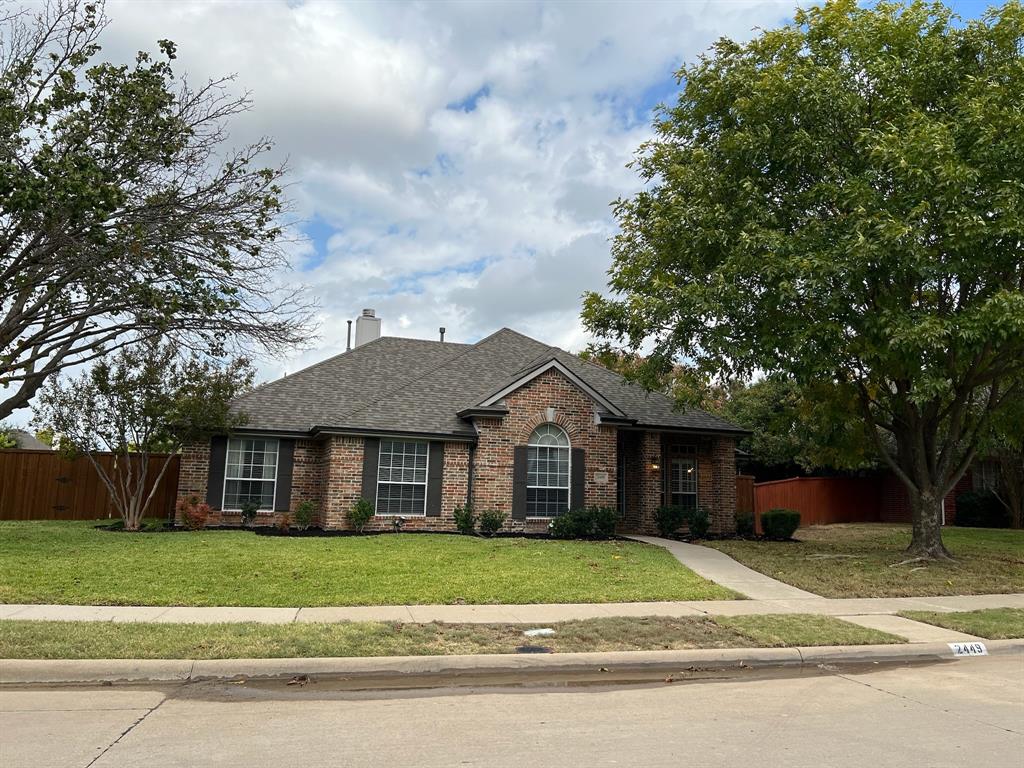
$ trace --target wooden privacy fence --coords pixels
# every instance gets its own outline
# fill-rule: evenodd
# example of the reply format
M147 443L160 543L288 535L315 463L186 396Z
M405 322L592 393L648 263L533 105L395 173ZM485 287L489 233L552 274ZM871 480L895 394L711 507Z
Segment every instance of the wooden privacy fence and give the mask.
M782 508L801 512L801 526L820 524L879 521L879 483L876 478L838 477L822 478L797 478L754 484L754 500L759 526L761 513L771 509Z
M753 484L753 500L757 530L760 534L760 515L767 510L781 508L801 512L801 526L821 524L864 522L911 522L911 511L906 489L891 472L881 472L863 477L801 477ZM973 487L969 471L950 492L943 502L944 524L952 524L955 520L957 495ZM737 506L739 511L739 480L737 490Z
M119 516L111 503L108 491L88 458L83 456L69 461L55 452L22 450L0 450L0 520L88 520ZM174 510L180 460L180 456L173 456L147 510L148 517L166 517ZM150 490L167 454L150 456L147 473ZM113 466L113 454L105 453L96 457L109 472Z

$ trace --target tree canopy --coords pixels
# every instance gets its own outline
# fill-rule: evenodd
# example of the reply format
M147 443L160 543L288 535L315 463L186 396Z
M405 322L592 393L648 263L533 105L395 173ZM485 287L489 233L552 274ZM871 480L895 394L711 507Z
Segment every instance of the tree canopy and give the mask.
M1000 409L1021 394L1024 353L1024 7L1017 1L989 10L981 20L962 22L941 4L918 2L861 8L852 0L838 0L796 12L793 24L761 33L747 44L721 39L703 59L681 69L679 102L660 111L654 138L640 148L634 163L647 187L614 206L621 231L614 241L609 297L587 295L583 315L588 329L629 350L653 348L642 373L649 379L683 359L706 376L727 380L765 373L789 376L803 388L817 385L835 416L857 426L908 488L914 511L912 554L946 557L940 534L941 500L965 470Z
M50 375L143 339L165 337L184 347L215 355L257 349L274 352L305 341L310 327L308 311L297 290L281 290L277 276L288 266L281 244L283 211L282 169L261 164L271 145L267 140L233 149L226 147L228 122L249 107L248 98L229 94L229 78L194 85L174 73L175 45L161 40L158 55L140 52L131 66L97 62L100 35L107 22L100 5L71 0L55 0L38 11L22 10L1 21L0 40L0 390L0 419L25 406Z

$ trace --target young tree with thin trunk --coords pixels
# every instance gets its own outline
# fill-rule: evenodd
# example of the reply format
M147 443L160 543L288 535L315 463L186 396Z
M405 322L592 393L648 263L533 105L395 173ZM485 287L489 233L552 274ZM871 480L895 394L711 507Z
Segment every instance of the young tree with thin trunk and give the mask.
M25 9L0 19L0 420L27 404L49 377L143 339L170 338L183 347L218 356L260 350L278 352L307 340L310 326L308 307L299 290L280 287L278 278L289 265L282 245L282 168L262 165L271 144L266 140L232 149L226 146L228 123L251 106L247 97L230 95L228 78L195 85L174 73L175 45L160 40L158 56L140 52L132 66L96 62L106 21L100 4L69 0L52 0L38 9Z
M167 467L184 444L205 440L215 434L222 434L241 424L240 416L230 413L229 401L249 388L254 374L247 360L239 359L224 366L196 357L182 358L175 344L152 341L124 348L115 355L96 362L90 370L75 378L53 378L40 392L34 423L60 436L60 450L71 455L84 454L95 468L128 530L138 530ZM113 453L113 464L109 468L96 457L103 452ZM153 462L154 454L167 455Z
M1024 339L1024 7L1015 1L990 10L979 21L962 22L941 4L883 2L865 9L852 0L839 0L796 12L794 24L761 33L745 45L723 38L704 59L678 72L683 89L676 104L661 111L654 136L635 159L646 189L615 204L621 231L614 242L609 297L592 294L585 299L584 320L590 330L632 350L652 348L643 373L649 380L681 359L718 380L747 379L761 373L788 375L807 392L818 391L837 417L860 426L881 459L907 487L914 512L910 558L947 558L941 535L942 500L960 478L1006 403L1023 396Z

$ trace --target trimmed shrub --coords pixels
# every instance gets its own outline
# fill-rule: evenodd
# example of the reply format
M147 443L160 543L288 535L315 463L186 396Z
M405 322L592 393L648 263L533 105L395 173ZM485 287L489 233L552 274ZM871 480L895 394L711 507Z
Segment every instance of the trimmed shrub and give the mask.
M211 507L196 496L192 495L177 502L177 511L184 527L190 530L198 530L205 527L209 516L211 512Z
M691 537L701 539L706 537L710 527L710 515L707 509L703 507L698 507L693 509L688 510L685 519L688 524Z
M761 525L765 538L775 541L783 541L791 539L794 532L798 529L801 517L799 512L785 509L772 509L761 514Z
M617 513L613 508L592 506L569 511L553 519L549 525L549 531L555 538L609 538L614 535L617 518Z
M954 524L959 527L1006 528L1010 527L1011 517L1008 510L990 489L962 493L956 497L956 512L954 520Z
M455 508L453 515L456 528L461 533L467 535L474 535L477 517L470 506L460 506Z
M506 516L506 513L496 510L484 510L479 515L478 521L480 532L486 536L491 536L497 532L503 527Z
M743 538L749 538L755 536L755 526L753 513L737 513L736 518L736 535Z
M301 530L307 529L312 523L317 511L317 506L316 502L309 500L305 500L298 505L295 512L294 519L296 526Z
M676 533L678 529L686 521L686 510L678 506L663 506L658 509L656 513L656 522L658 530L661 536L668 537Z
M346 516L348 521L357 532L363 532L365 525L374 517L374 506L367 499L360 497L348 511Z
M244 525L249 526L254 525L258 510L258 505L254 502L248 501L241 504L240 509L241 518Z

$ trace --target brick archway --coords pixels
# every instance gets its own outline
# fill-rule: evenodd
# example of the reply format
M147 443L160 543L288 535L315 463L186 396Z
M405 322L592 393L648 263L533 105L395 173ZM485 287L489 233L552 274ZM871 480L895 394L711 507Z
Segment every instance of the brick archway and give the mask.
M564 430L568 436L570 443L575 445L580 438L579 431L575 424L556 409L554 420L548 419L546 412L541 412L535 415L528 420L518 436L516 445L526 445L532 432L538 427L547 423L552 423L558 426Z

